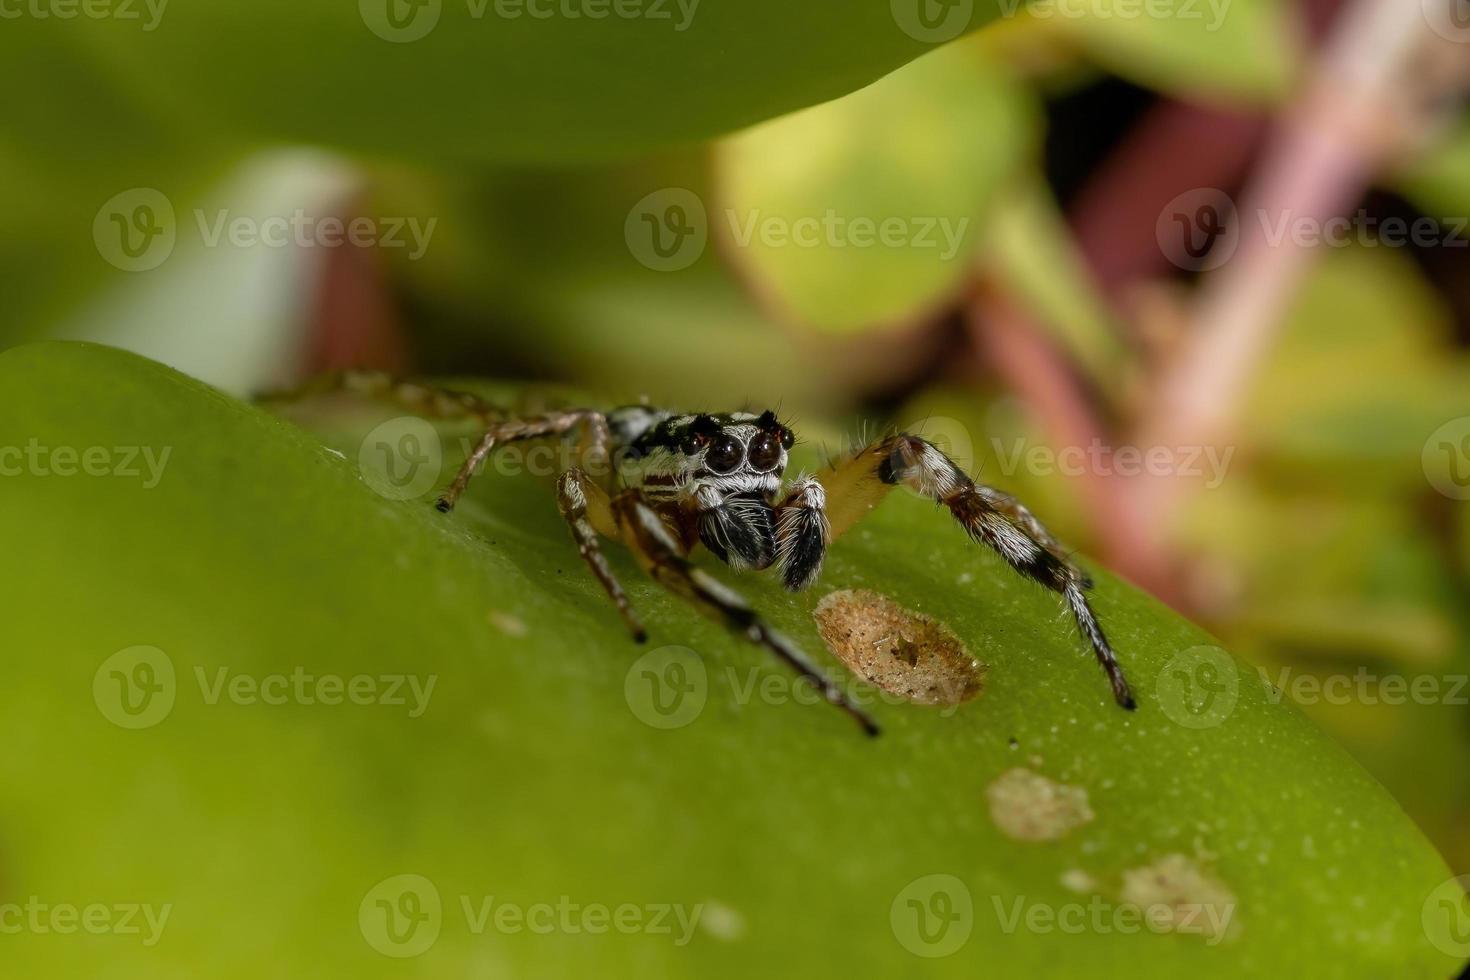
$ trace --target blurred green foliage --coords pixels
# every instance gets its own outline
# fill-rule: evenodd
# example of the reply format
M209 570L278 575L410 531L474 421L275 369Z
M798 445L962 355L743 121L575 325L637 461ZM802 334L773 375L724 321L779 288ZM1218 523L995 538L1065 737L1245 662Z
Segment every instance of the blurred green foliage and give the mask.
M169 7L156 31L117 21L6 20L0 33L0 82L13 94L0 123L0 339L83 337L134 348L239 394L292 373L315 315L326 250L211 247L201 240L197 215L370 215L436 223L423 257L385 249L373 255L375 281L425 369L564 380L620 400L645 395L682 407L777 404L829 447L854 434L832 420L883 411L908 424L934 417L969 434L972 463L986 480L1019 494L1082 551L1100 543L1074 483L1008 463L1001 449L1047 443L1034 418L957 351L951 313L976 273L1031 315L1108 409L1123 415L1153 357L1118 298L1099 296L1040 166L1044 100L1112 74L1162 94L1244 111L1269 111L1295 90L1306 54L1297 10L1281 0L1188 4L1200 16L1124 17L1106 0L1079 14L979 0L964 37L933 52L879 5L704 0L684 31L673 21L508 18L452 2L412 41L354 4L233 1ZM1470 672L1470 506L1437 492L1426 442L1441 423L1470 415L1470 360L1446 299L1404 253L1371 242L1322 254L1246 403L1227 481L1201 495L1174 533L1195 572L1188 588L1208 626L1268 676L1449 678ZM572 600L519 550L561 533L523 488L488 489L469 519L507 550L358 499L356 517L386 554L403 528L424 576L534 594L574 625L588 662L551 676L515 663L524 695L497 724L546 724L530 709L568 696L557 681L589 682L566 713L575 735L593 733L600 687L622 675L589 583ZM1308 713L1391 790L1459 872L1470 868L1470 737L1463 705L1305 703ZM731 240L756 212L788 223L833 211L851 217L930 216L965 223L958 250L775 246ZM371 570L349 589L336 562L282 550L271 567L307 562L308 580L272 579L244 553L235 579L199 548L187 557L198 577L262 590L242 615L322 591L309 635L330 647L328 621L368 590L405 587ZM180 241L161 268L129 274L110 266L92 231L105 201L138 186L160 190L172 204ZM1469 131L1462 121L1382 181L1449 226L1470 207ZM626 230L637 202L675 188L693 193L705 211L707 240L686 268L649 269ZM257 417L225 414L274 465L353 490L337 466ZM210 507L285 508L297 485L266 482L243 448L208 458L234 478ZM100 386L154 398L148 370L82 359L53 378L76 398ZM957 617L987 638L1041 601L977 574L977 596L1004 596L975 617L946 591ZM484 641L441 593L381 611L401 636L425 618ZM608 795L636 809L634 786L670 793L635 731L612 743L637 759L633 776L608 779ZM1310 885L1303 909L1343 889L1240 866L1242 897ZM53 565L94 542L58 517L27 539ZM283 754L342 735L248 723L230 739L258 738ZM385 796L382 772L362 771L322 808L322 820ZM520 799L558 792L533 764L553 765L558 741L518 765ZM643 591L638 598L724 656L727 641ZM857 536L839 572L860 583L882 540ZM929 541L909 500L874 531ZM440 741L413 757L378 729L362 735L371 750L436 766ZM479 798L450 800L443 816L400 814L400 828L465 819ZM160 495L115 504L144 509L152 533L171 537L154 505L205 506ZM99 594L133 572L117 560L81 571ZM819 712L792 713L793 743L837 726ZM1274 806L1237 772L1228 786L1283 819L1314 811ZM456 833L432 836L418 853L449 865L448 846L479 848ZM1053 888L1060 859L1003 884ZM339 518L321 548L369 548ZM679 751L740 754L725 730ZM205 415L220 406L184 385L175 408ZM468 750L434 770L470 786ZM1149 608L1138 623L1182 638L1186 629ZM182 755L163 783L174 794L199 761ZM806 621L759 585L754 589L789 625ZM1183 943L1159 955L1176 968L1200 968ZM304 862L326 832L281 848ZM179 648L205 649L209 623L198 622ZM475 693L494 681L479 661L467 667ZM1319 743L1293 719L1278 723L1317 753ZM890 799L880 807L888 836L904 817ZM1251 777L1278 788L1274 754ZM323 879L310 887L345 894L359 885ZM390 848L356 824L352 844ZM205 425L178 435L206 453ZM524 505L530 531L512 536L511 517ZM1001 764L980 739L968 758ZM204 541L230 539L199 516ZM898 574L917 596L922 568ZM1087 956L1131 956L1103 942ZM290 778L324 780L325 762ZM1396 929L1396 908L1367 909ZM160 841L175 824L139 827ZM368 638L339 655L372 655ZM318 485L302 514L320 515ZM1030 657L996 641L995 656ZM1105 587L1126 619L1124 591ZM269 752L241 761L258 774ZM452 600L480 593L443 585ZM1211 796L1199 771L1189 790Z

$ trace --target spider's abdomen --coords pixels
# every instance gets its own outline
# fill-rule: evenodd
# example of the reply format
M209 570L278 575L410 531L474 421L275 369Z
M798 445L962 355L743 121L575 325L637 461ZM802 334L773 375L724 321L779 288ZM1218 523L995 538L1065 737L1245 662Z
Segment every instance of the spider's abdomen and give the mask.
M636 447L646 434L668 418L671 413L645 405L630 405L617 408L606 414L606 419L615 450L643 455Z

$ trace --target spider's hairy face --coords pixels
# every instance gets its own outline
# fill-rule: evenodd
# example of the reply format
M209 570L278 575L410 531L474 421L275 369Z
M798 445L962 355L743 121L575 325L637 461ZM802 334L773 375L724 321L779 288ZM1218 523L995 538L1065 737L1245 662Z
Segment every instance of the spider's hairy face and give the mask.
M648 425L630 441L629 448L636 463L627 478L653 496L694 497L707 490L722 496L755 496L766 500L779 491L795 436L770 410L758 415L746 412L712 414L645 416Z

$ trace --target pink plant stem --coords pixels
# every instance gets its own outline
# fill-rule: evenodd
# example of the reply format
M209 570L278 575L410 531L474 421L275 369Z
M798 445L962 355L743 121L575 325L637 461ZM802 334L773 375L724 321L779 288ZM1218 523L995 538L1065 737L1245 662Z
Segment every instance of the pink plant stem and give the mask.
M1239 236L1236 254L1204 279L1189 335L1175 359L1164 367L1139 430L1139 446L1225 448L1247 388L1316 252L1289 232L1297 222L1319 230L1328 219L1347 213L1361 197L1390 148L1396 129L1389 123L1404 101L1394 89L1404 81L1413 59L1432 36L1419 0L1357 0L1346 7L1302 95L1285 117L1235 215ZM1173 475L1140 478L1129 501L1159 537L1167 536L1170 523L1196 484L1189 478Z
M977 290L968 310L970 335L987 361L1029 408L1056 448L1100 446L1109 455L1112 449L1094 411L1062 356L1045 338L1043 331L1030 321L1026 313L1002 293L983 284ZM1113 475L1088 469L1072 478L1098 543L1114 570L1175 605L1180 599L1160 551L1138 547L1144 532L1134 524L1139 517L1123 497L1127 485Z

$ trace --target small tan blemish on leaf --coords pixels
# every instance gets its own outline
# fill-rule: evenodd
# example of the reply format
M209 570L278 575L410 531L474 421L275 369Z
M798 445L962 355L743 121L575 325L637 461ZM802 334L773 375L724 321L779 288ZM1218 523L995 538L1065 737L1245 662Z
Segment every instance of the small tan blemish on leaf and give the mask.
M1238 900L1228 887L1204 871L1198 863L1184 855L1175 853L1166 855L1150 865L1123 871L1122 901L1142 908L1151 923L1156 923L1161 930L1203 936L1208 941L1218 941L1239 928L1234 916Z
M507 636L520 637L527 635L528 629L524 621L513 615L499 610L491 610L488 614L487 619L494 627Z
M1086 789L1057 782L1025 768L1018 767L1009 770L998 777L987 787L986 794L992 819L999 828L1010 837L1025 841L1056 841L1094 818Z
M931 705L957 705L980 695L987 667L968 654L962 642L947 626L927 616L909 610L884 595L867 590L843 590L831 592L819 602L813 613L819 632L830 651L859 677L888 693L915 703Z

